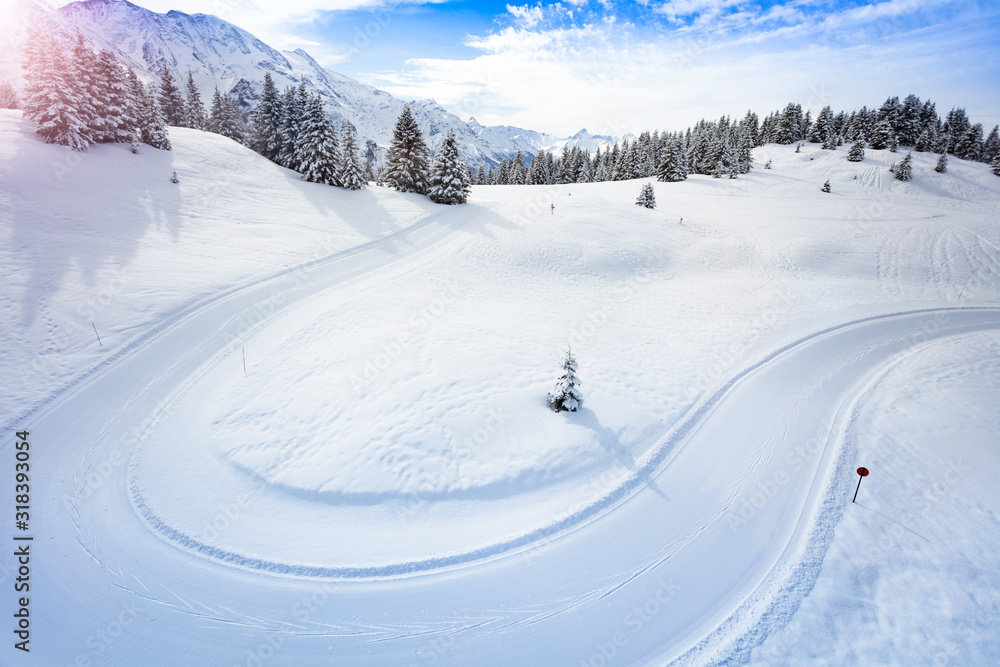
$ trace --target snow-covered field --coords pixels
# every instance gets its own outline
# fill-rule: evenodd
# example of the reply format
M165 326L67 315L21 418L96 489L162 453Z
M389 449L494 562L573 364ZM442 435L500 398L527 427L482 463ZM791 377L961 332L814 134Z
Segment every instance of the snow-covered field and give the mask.
M219 136L172 129L172 153L102 145L81 156L39 143L16 112L0 112L0 370L8 380L0 405L4 459L13 463L14 429L32 431L32 661L36 664L566 664L759 663L994 664L1000 656L1000 496L994 483L1000 464L1000 181L985 166L953 159L946 174L933 173L936 155L914 153L914 181L896 182L886 168L901 155L869 150L864 163L846 163L846 152L769 145L756 150L756 171L736 180L693 177L682 183L656 183L657 210L636 207L641 181L566 186L476 187L467 206L447 207L379 188L353 193L308 183ZM544 399L569 345L580 363L584 410L554 415ZM873 470L852 504L858 464Z

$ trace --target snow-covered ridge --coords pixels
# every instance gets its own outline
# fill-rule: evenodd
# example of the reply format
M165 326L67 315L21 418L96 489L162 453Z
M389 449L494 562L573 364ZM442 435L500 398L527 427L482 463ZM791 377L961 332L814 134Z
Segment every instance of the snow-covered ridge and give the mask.
M214 16L170 11L161 15L123 0L82 0L52 11L33 0L20 0L14 24L22 25L45 15L68 36L80 30L96 47L109 48L144 78L152 81L165 64L180 78L190 71L206 99L216 85L221 91L233 93L246 109L255 106L266 71L271 73L279 90L305 77L309 86L323 95L333 119L352 123L363 141L369 139L387 148L396 119L406 103L410 104L432 152L450 128L456 132L462 157L473 166L483 163L491 167L519 152L531 156L543 149L558 150L567 145L595 150L598 146L617 141L616 137L593 135L583 130L570 139L510 126L482 126L472 118L468 123L431 100L401 100L386 92L322 67L305 50L278 51L243 29ZM4 51L14 55L19 62L25 31L19 28ZM19 79L17 72L0 70L0 78Z

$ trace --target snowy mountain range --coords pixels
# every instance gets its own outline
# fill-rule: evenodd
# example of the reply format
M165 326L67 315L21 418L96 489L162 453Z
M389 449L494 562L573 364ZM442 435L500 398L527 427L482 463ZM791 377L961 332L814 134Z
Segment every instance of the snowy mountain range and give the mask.
M471 118L468 123L430 99L405 100L323 67L304 50L278 51L243 29L214 16L170 11L161 15L123 0L84 0L53 10L35 0L19 0L12 9L13 28L0 38L0 52L13 55L0 69L0 79L22 80L17 68L30 22L44 21L69 38L78 31L97 48L109 48L146 80L157 78L164 64L180 79L190 70L206 101L215 86L237 98L246 110L255 107L266 71L270 72L279 90L305 77L308 87L321 93L334 121L352 123L360 136L387 148L397 118L404 105L409 103L432 152L449 129L456 131L463 158L472 165L494 165L520 151L529 156L543 150L560 150L564 146L577 146L592 151L603 145L616 142L619 138L592 134L584 130L568 138L510 126L484 126Z

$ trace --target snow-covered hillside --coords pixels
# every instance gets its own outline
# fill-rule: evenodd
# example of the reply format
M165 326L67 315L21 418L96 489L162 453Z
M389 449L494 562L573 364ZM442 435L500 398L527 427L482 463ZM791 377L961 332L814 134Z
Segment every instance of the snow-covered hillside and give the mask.
M363 138L372 140L384 148L390 144L393 127L405 103L410 104L432 152L451 128L456 132L463 157L469 164L493 166L519 151L532 156L542 149L559 150L565 145L593 149L617 141L616 137L591 135L584 130L569 139L509 126L482 126L473 119L468 123L431 100L402 100L366 84L323 68L305 50L278 51L244 30L207 13L190 15L174 10L161 15L123 0L85 0L68 4L56 11L49 10L37 0L15 0L10 33L0 38L6 64L0 79L20 80L20 73L14 69L21 56L28 22L44 17L68 38L79 31L98 47L109 48L147 80L155 80L164 64L180 79L191 71L206 100L215 86L238 97L251 109L260 93L265 73L270 72L279 91L305 77L309 87L322 95L332 116L337 122L349 121Z
M604 665L730 662L841 664L858 660L861 635L879 663L911 664L922 641L962 664L992 664L1000 656L995 483L1000 331L1000 180L981 164L952 159L945 175L933 172L936 155L914 153L914 180L900 183L887 170L902 155L869 149L862 163L847 163L846 152L770 145L755 149L755 171L734 180L694 176L681 183L655 183L656 210L633 205L644 180L565 186L475 186L469 205L449 207L379 188L354 193L309 183L220 136L172 129L172 153L100 145L81 155L40 143L18 112L0 112L0 372L10 379L0 424L31 431L35 491L34 566L45 586L34 593L33 664L175 664L537 664ZM584 402L581 412L554 414L544 402L568 345L579 360ZM873 469L852 505L855 466ZM13 438L5 436L1 453L11 461Z

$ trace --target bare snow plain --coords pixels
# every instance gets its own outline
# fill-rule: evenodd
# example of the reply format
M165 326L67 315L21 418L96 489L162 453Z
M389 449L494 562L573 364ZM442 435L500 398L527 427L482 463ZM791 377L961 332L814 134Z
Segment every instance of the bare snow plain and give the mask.
M172 128L173 152L100 145L81 155L40 143L18 112L0 112L0 368L9 382L0 400L4 459L14 464L14 431L28 429L32 448L32 652L3 647L4 662L46 665L483 664L995 664L1000 657L1000 496L995 483L1000 466L1000 181L985 166L952 159L947 174L934 173L935 154L914 154L914 180L898 183L887 170L902 155L869 150L863 163L847 163L846 152L770 145L755 150L755 171L736 180L694 176L681 183L655 183L656 210L634 206L642 181L578 185L475 187L468 206L448 207L376 187L355 193L308 183L221 136ZM568 346L578 358L585 404L579 413L553 414L544 401ZM873 471L851 504L859 464ZM10 584L17 564L8 552L1 575ZM12 508L13 483L1 485Z

